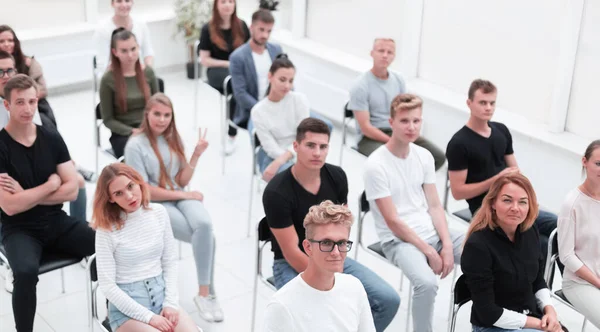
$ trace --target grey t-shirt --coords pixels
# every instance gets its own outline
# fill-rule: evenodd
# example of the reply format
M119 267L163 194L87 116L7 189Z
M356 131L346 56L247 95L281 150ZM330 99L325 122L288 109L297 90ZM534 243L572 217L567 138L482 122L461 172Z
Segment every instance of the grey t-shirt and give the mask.
M158 159L154 152L148 139L145 134L138 134L130 137L126 145L124 154L125 162L139 172L144 181L154 186L158 186L160 175L160 168ZM162 135L157 138L157 146L169 175L173 183L177 188L173 189L180 189L175 181L175 178L180 169L180 163L179 159L175 153L170 151L167 142Z
M390 108L392 100L399 94L406 93L406 84L401 76L390 71L387 80L378 79L370 70L362 75L354 84L350 91L350 98L348 108L352 110L365 111L370 111L370 121L373 126L381 129L386 128L390 128L388 120L390 117Z

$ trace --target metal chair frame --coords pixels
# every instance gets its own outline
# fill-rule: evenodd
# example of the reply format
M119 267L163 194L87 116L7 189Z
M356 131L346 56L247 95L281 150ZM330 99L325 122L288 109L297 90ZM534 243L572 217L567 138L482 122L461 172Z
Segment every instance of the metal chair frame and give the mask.
M273 291L276 292L277 290L275 286L273 277L268 278L264 276L262 268L262 254L267 244L274 240L271 233L265 216L259 223L257 227L256 257L257 258L256 263L255 278L253 288L253 298L251 331L254 332L255 328L258 282L259 280L266 286Z

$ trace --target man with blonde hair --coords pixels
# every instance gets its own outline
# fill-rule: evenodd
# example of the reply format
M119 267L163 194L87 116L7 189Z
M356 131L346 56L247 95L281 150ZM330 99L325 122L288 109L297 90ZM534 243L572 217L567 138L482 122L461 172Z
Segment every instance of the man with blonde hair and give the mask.
M307 269L310 259L303 244L306 237L305 218L311 207L327 200L342 205L347 204L348 186L347 176L342 168L325 162L329 148L330 130L324 121L313 118L306 118L298 126L294 149L297 154L297 162L291 167L273 177L264 190L263 204L269 228L273 235L272 250L274 254L273 269L274 283L278 290ZM375 326L377 332L384 332L395 316L400 304L400 298L397 292L384 280L369 268L350 258L342 260L343 272L359 279L367 294Z
M371 70L361 75L350 90L350 97L347 108L353 111L362 136L358 144L358 151L364 155L368 156L379 147L389 141L392 131L388 123L390 106L394 96L407 92L406 84L403 78L398 74L387 69L395 59L396 45L394 39L384 38L376 38L371 53L374 62ZM431 142L422 137L418 137L414 143L428 150L434 157L436 171L445 163L444 152Z
M266 310L264 332L286 331L305 332L321 330L342 331L375 332L375 328L367 295L362 283L355 277L343 273L344 263L347 253L353 247L349 238L353 217L349 209L343 205L337 205L327 199L320 204L311 207L304 220L306 236L302 244L309 259L307 268L284 286L274 295Z
M392 134L390 140L371 154L366 163L364 178L366 195L374 215L376 229L386 258L399 267L410 281L414 291L412 312L415 332L431 332L435 299L438 288L438 275L444 278L453 270L455 261L459 261L464 234L448 229L445 213L437 193L434 160L430 152L414 143L419 137L422 119L422 100L418 96L410 94L400 94L394 98L391 104L389 123L392 129Z

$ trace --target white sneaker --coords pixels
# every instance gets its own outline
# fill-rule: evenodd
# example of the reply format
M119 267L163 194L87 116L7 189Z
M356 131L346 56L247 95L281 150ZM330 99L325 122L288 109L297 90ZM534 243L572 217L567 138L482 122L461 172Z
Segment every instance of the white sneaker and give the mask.
M228 136L225 143L225 155L231 155L235 150L236 146L235 142L235 137Z
M198 310L198 313L200 317L204 320L208 322L212 322L214 321L214 317L212 313L212 301L210 297L205 297L197 295L194 298L194 302Z
M215 322L222 322L224 319L224 314L222 309L216 297L214 296L209 296L210 302L211 300L212 311L213 317Z
M13 282L14 280L13 273L11 269L7 269L7 270L4 277L5 281L5 289L8 293L12 293L14 288Z

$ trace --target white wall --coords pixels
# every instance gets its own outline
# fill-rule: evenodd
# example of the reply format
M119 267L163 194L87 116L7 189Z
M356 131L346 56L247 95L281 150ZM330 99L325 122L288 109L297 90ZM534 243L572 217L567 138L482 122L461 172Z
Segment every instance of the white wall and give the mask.
M380 37L393 38L396 42L398 51L402 48L402 23L400 19L404 10L405 0L371 0L367 1L361 0L308 0L306 29L307 37L316 42L334 47L339 50L364 59L370 60L370 53L374 39ZM398 56L391 67L400 70Z
M86 21L85 10L85 5L83 0L0 0L1 18L2 24L7 24L17 31L23 29L42 29L55 27L58 22L71 24L76 23L82 23Z
M600 1L588 0L585 4L578 50L577 54L569 107L570 110L567 119L567 130L581 135L590 139L596 139L600 138L599 124L600 124L600 110L597 99L599 87L600 67Z
M533 0L525 1L517 0L495 1L463 0L425 0L421 55L419 67L419 77L465 95L471 81L476 78L489 79L499 87L498 105L524 115L529 119L544 123L549 119L547 115L551 105L560 44L560 17L563 6L562 0Z

